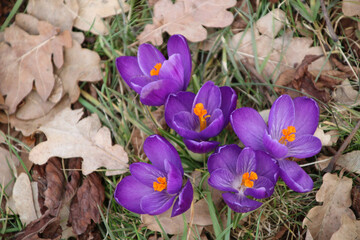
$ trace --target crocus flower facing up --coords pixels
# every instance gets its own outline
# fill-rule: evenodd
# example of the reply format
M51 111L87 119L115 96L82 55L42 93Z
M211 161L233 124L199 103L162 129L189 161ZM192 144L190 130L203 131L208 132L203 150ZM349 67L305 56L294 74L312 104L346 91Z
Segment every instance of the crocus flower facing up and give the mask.
M139 46L137 57L129 56L123 56L116 59L117 68L124 81L136 92L140 95L140 99L143 104L153 106L159 106L164 104L167 98L170 93L175 93L179 91L185 91L190 81L192 65L190 51L186 39L180 35L174 35L168 40L167 47L169 58L167 61L160 51L150 44L143 44Z
M278 176L278 167L275 160L262 151L255 151L250 148L246 148L242 149L236 145L226 145L219 148L216 153L212 154L208 160L208 169L210 173L210 177L208 181L209 185L221 191L226 191L222 195L225 202L231 209L237 212L248 212L256 209L262 205L262 203L248 198L247 195L257 199L269 197L272 195Z
M196 153L203 153L211 151L218 146L219 142L213 141L208 141L209 138L217 136L228 123L231 112L236 108L237 95L233 89L229 87L218 87L213 82L209 81L202 86L196 95L191 92L177 92L179 93L169 95L168 99L165 105L165 119L169 127L175 130L179 135L183 137L184 142L189 150Z
M277 160L280 168L280 176L291 189L298 192L309 192L313 187L313 182L310 176L294 161L286 160L290 157L301 158L306 158L316 155L321 149L321 141L313 135L317 127L319 119L319 109L317 103L312 99L305 97L299 97L292 100L290 96L286 95L281 95L274 103L270 110L268 123L268 127L263 119L257 111L251 108L244 107L236 110L231 115L230 120L234 131L245 146L253 148L255 150L261 150L266 152L272 157Z
M184 171L182 167L180 158L175 148L165 139L157 135L152 135L145 140L143 148L146 155L152 163L152 165L147 163L140 162L131 164L130 169L131 176L126 177L120 181L116 188L114 195L115 199L120 205L133 212L140 214L158 215L166 211L173 205L172 216L178 215L186 211L190 207L193 197L193 189L189 179L183 187L183 181Z

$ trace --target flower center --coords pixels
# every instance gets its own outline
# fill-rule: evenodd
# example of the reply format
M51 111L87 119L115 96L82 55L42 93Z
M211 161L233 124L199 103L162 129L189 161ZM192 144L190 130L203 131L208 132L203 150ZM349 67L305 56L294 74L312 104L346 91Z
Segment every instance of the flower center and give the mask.
M210 117L210 115L205 115L207 114L207 110L205 109L202 103L199 103L195 105L194 112L199 118L200 124L200 131L204 130L205 129L207 125L206 118Z
M157 182L153 182L153 187L155 191L159 191L160 192L164 190L165 188L166 190L167 185L166 178L164 177L158 177L157 180Z
M159 75L159 71L160 71L162 65L161 63L157 63L154 67L150 72L150 75L153 76L157 76Z
M244 173L242 177L242 181L241 185L246 187L248 188L252 188L254 184L254 182L253 181L258 179L258 177L256 173L252 171L250 173L248 172Z
M279 143L286 145L288 143L286 142L291 142L295 140L295 138L296 128L294 126L290 126L286 129L283 129L282 132L283 136L280 138Z

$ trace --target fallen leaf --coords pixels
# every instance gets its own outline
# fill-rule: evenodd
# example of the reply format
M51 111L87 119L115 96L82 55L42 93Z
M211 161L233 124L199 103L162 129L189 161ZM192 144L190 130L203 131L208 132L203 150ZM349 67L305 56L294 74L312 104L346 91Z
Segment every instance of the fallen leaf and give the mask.
M356 16L356 15L360 16L360 0L343 0L342 3L342 10L345 16Z
M359 218L360 216L360 187L359 185L355 185L357 186L354 186L351 192L352 200L352 207L357 218Z
M323 178L323 183L316 195L316 201L323 202L323 205L312 208L306 216L303 222L303 227L306 226L314 240L326 240L330 239L334 232L335 232L340 228L341 222L340 223L341 216L346 215L355 220L355 214L350 210L351 202L350 193L352 186L352 179L345 177L340 178L335 174L326 173Z
M127 154L120 145L112 145L110 131L107 127L102 127L98 116L94 114L81 120L80 119L83 114L83 109L72 110L68 108L58 113L56 117L41 126L39 130L45 133L47 141L40 143L31 150L29 158L33 162L40 165L46 163L49 158L55 156L66 158L82 157L83 161L82 168L83 174L87 175L94 171L100 167L106 167L108 170L105 175L115 175L126 172L128 159Z
M64 65L57 72L62 82L64 93L68 94L72 103L76 102L80 95L80 89L78 85L78 81L94 82L99 81L102 77L100 66L100 59L99 55L95 52L88 49L82 48L78 42L74 41L72 47L65 49L64 60Z
M95 223L99 223L100 219L99 207L101 206L105 198L105 192L104 188L101 183L101 179L96 173L92 173L85 179L82 185L78 190L76 195L71 204L70 211L69 223L71 224L74 231L77 235L83 234L91 223L92 219Z
M35 207L35 203L33 197L33 193L30 181L26 173L21 173L17 179L16 180L14 187L12 196L14 200L16 212L20 215L21 222L25 224L28 224L34 220L38 219L38 218Z
M360 174L360 152L359 150L355 150L357 151L354 151L341 155L336 162L336 169L338 169L345 168L347 171L356 173ZM323 160L328 159L324 157ZM329 157L328 157L329 159L331 158Z
M0 184L1 186L0 191L2 192L4 187L5 193L9 196L11 195L12 189L13 186L15 181L14 180L16 175L17 175L16 171L16 167L19 165L19 161L15 155L10 153L9 151L3 148L0 148ZM0 133L3 134L1 131Z
M322 146L330 146L334 145L337 141L339 137L339 132L335 130L329 131L325 133L324 130L318 127L315 132L314 135L315 137L319 138L322 144Z
M105 18L114 15L126 12L130 9L129 5L122 0L109 0L105 1L101 0L78 0L79 10L78 15L75 21L74 25L75 27L85 31L90 31L94 34L99 35L97 34L104 35L108 34L108 29L101 18Z
M333 97L336 103L342 104L347 106L348 107L354 107L359 105L360 103L360 97L359 92L354 89L348 79L346 79L340 84L342 85L337 86L336 90L333 93Z
M285 25L286 21L285 14L280 10L276 9L259 19L256 23L256 28L250 29L247 30L234 35L230 43L230 46L235 53L236 59L240 61L246 60L251 64L255 66L255 57L258 61L259 65L263 64L266 59L266 64L263 70L263 74L271 79L276 80L278 75L288 69L292 69L301 63L306 55L319 55L323 54L321 47L312 47L313 40L311 38L299 37L293 37L291 32L286 31L282 36L276 37L281 29L286 29ZM326 62L325 56L310 64L309 70L315 70L317 69L328 70L332 69L330 63ZM256 48L256 54L254 51Z
M160 0L154 4L153 23L146 25L143 31L137 38L141 43L150 41L155 45L161 45L163 42L162 34L167 31L170 35L179 34L183 34L190 42L199 42L205 40L207 37L207 32L204 27L222 28L228 26L232 23L234 18L232 13L226 10L227 9L232 7L236 4L236 0L178 0L174 3L170 0Z
M341 215L341 225L340 229L333 234L330 240L356 240L360 238L360 220L357 221L354 219L349 218L347 215L343 215L342 217Z
M18 104L29 94L32 89L34 79L36 90L44 101L49 97L54 86L55 80L53 72L53 62L58 69L63 65L63 47L71 47L71 37L69 31L65 31L59 34L57 29L47 22L39 21L37 27L40 35L31 35L15 25L5 29L5 43L0 43L0 64L2 67L0 70L0 90L2 95L6 95L5 103L9 108L9 114L14 113Z

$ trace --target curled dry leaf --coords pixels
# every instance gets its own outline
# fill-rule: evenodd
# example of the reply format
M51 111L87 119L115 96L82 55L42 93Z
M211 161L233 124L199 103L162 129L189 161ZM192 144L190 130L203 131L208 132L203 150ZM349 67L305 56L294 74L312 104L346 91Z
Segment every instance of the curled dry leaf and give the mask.
M347 171L352 172L359 174L360 174L360 152L358 149L357 151L353 151L342 155L337 159L336 164L336 169L338 169L345 168ZM331 157L324 156L320 159L322 160L326 163L322 164L319 164L319 168L322 170L325 168L328 163L326 161L328 158L330 162Z
M205 40L207 36L207 30L203 27L211 27L222 28L228 26L232 23L234 18L231 12L230 12L225 9L235 6L236 2L235 0L178 0L174 3L170 0L160 0L154 4L153 24L146 24L144 31L137 37L141 43L150 41L155 45L161 45L163 42L162 34L167 31L170 35L179 34L183 34L189 41L196 42Z
M348 107L355 107L359 105L360 105L360 97L359 92L354 89L348 79L345 79L336 89L333 93L333 97L336 103L343 105L345 105ZM343 106L338 106L336 107L340 110L346 110Z
M30 160L37 164L43 164L47 162L50 157L56 156L64 158L82 157L83 161L82 168L83 174L87 175L101 167L105 167L112 171L107 171L105 175L114 175L122 173L126 171L127 167L128 158L127 154L120 145L112 145L110 131L107 127L102 127L98 116L94 114L81 120L80 119L83 114L83 109L73 110L67 108L58 113L56 117L51 120L40 127L39 130L45 133L47 141L40 143L31 150L30 155Z
M330 240L356 240L360 238L360 220L357 221L357 220L349 218L347 215L343 215L342 217L341 215L341 225L340 229L333 234Z
M0 184L1 186L0 191L2 192L4 187L5 188L5 192L7 195L11 195L12 189L12 188L14 184L13 178L14 179L16 175L16 168L19 164L19 161L14 154L12 154L7 150L3 148L0 148ZM0 132L1 136L5 133Z
M75 27L85 31L90 31L94 34L99 35L97 34L104 35L108 34L108 29L104 23L102 19L113 15L122 13L123 12L127 12L129 9L129 5L122 0L109 0L105 1L101 0L77 0L79 7L79 12L74 24Z
M360 16L360 0L343 0L342 3L342 10L344 14L344 15L349 16L356 16L356 15Z
M15 25L13 25L5 30L5 43L0 43L0 64L2 67L0 70L0 90L2 95L7 95L5 103L9 108L9 114L14 113L18 104L29 94L32 89L34 79L36 90L44 101L49 97L54 86L55 80L53 72L53 62L58 69L63 65L63 47L71 47L71 37L69 31L65 31L59 34L58 29L46 22L40 21L36 24L40 35L31 35Z
M306 226L314 240L329 240L335 231L336 232L340 227L341 223L341 217L345 215L355 220L355 216L349 207L351 206L351 201L350 194L352 186L352 179L345 177L340 178L335 174L326 173L323 178L323 183L316 195L316 200L319 202L323 202L323 206L317 206L311 209L303 221L303 226Z
M280 30L285 28L286 18L285 13L278 9L276 9L259 19L256 23L256 28L253 29L253 34L251 29L239 33L234 35L230 43L230 47L234 50L236 59L241 61L246 60L251 64L255 66L255 58L257 59L260 66L266 58L266 62L263 72L264 75L275 80L279 74L300 64L306 55L320 55L323 53L320 47L312 47L313 40L311 38L293 37L290 32L286 32L281 36L275 38L278 34ZM327 70L331 69L331 65L322 57L310 65L308 69L313 70L318 69ZM256 54L254 51L256 48Z

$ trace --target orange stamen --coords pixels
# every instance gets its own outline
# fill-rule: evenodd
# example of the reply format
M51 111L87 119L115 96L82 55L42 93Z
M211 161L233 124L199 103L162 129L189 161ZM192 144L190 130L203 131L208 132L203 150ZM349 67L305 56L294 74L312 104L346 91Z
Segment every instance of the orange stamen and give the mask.
M158 76L159 75L159 71L160 71L162 65L161 63L157 63L154 67L150 72L151 77L152 76L156 76L154 75Z
M166 179L165 177L158 177L157 180L159 182L153 182L153 187L155 191L159 191L160 192L167 188L167 184Z
M250 175L249 172L244 173L242 177L242 181L241 185L244 185L245 187L252 188L254 186L254 182L253 181L258 179L258 177L256 173L252 171L251 171Z
M290 126L286 129L283 129L282 132L283 136L280 138L279 143L286 145L288 143L286 142L291 142L295 140L295 138L296 128L294 126Z
M205 115L207 114L207 110L205 109L202 103L199 103L195 105L194 112L199 118L200 124L200 131L204 130L205 129L207 125L206 118L210 117L210 115Z

